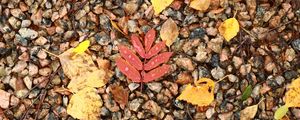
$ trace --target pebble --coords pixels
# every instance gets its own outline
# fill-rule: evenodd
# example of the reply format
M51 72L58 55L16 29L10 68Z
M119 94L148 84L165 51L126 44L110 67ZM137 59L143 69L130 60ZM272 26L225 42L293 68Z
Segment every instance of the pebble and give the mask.
M207 47L211 49L213 51L217 53L220 53L222 49L223 42L223 38L222 37L219 37L212 39L207 43Z
M228 113L223 113L218 115L218 118L221 120L231 120L232 118L233 112L226 112Z
M191 59L187 58L179 58L175 61L177 65L184 69L185 69L189 71L193 71L195 69L195 65L193 64Z
M234 75L230 74L229 76L228 74L228 80L231 82L237 82L238 81L238 77Z
M31 25L31 21L29 20L23 20L21 24L21 27L24 28L29 27Z
M22 71L27 67L27 63L24 61L18 61L16 65L13 67L12 72L20 73Z
M105 107L109 109L108 110L112 112L116 112L120 110L120 109L116 102L113 100L112 99L109 95L108 97L108 94L104 94L103 97Z
M278 85L282 85L285 81L284 77L282 76L277 76L276 75L275 80Z
M298 108L293 108L292 110L293 116L294 114L296 118L299 119L300 119L300 109Z
M0 51L0 58L4 58L8 56L12 53L12 49L10 48L2 48L1 46Z
M128 86L130 90L130 91L134 91L136 89L140 86L140 84L134 83L130 83Z
M192 30L189 37L191 39L197 38L201 38L204 37L204 36L206 33L204 29L202 28L197 28L193 30Z
M300 38L297 39L292 41L292 46L295 50L300 51Z
M177 83L181 85L188 84L188 83L192 83L193 82L193 78L191 74L187 72L182 72L178 74L176 82Z
M135 20L128 20L128 30L133 33L135 33L138 29L137 24Z
M208 54L207 50L204 45L200 44L202 45L199 45L196 51L197 55L196 54L195 60L201 62L205 62L208 58Z
M30 63L28 67L30 77L31 76L33 76L37 74L38 72L38 67L35 65L31 63Z
M43 13L42 9L39 9L38 11L33 14L32 15L30 18L32 21L34 25L41 25L42 19L42 15Z
M27 76L23 78L23 80L27 88L30 89L32 88L32 79L28 76Z
M105 107L102 107L101 110L101 114L100 112L101 116L109 116L110 114L109 110Z
M211 36L216 36L218 32L219 31L215 28L213 27L209 27L207 28L206 29L206 33Z
M39 74L43 76L49 76L51 74L52 70L50 68L46 67L47 68L43 68L39 69Z
M35 40L35 44L38 45L40 45L41 46L46 44L47 43L47 39L44 37L42 36L40 37Z
M26 17L26 15L20 10L22 9L15 8L17 9L12 9L10 10L11 14L12 15L17 18L21 19L25 19Z
M47 57L47 53L43 50L39 50L38 54L37 52L37 57L40 59L45 59Z
M292 80L292 79L296 78L298 73L296 71L292 70L287 70L289 71L284 72L284 78L288 80Z
M206 118L210 119L216 112L214 108L211 108L207 109L205 113L206 117Z
M35 31L31 29L27 28L22 28L18 31L21 36L21 37L31 39L35 39L38 35L39 34Z
M214 79L218 80L224 77L225 75L226 70L225 72L225 70L219 67L217 67L211 70L211 74Z
M88 13L84 10L78 10L75 14L75 19L78 20L80 19ZM58 15L58 17L59 17L59 16Z
M138 111L141 105L144 101L144 100L140 98L135 98L137 99L133 99L133 100L129 102L129 109L136 112Z
M20 103L20 99L12 95L10 99L10 106L16 106Z
M162 84L158 82L149 82L151 83L147 83L148 88L153 91L157 93L159 93L160 92L162 88Z
M14 17L10 17L8 20L8 21L13 28L14 29L18 29L20 27L21 23L21 22Z
M0 107L4 109L7 109L9 106L10 96L11 94L5 91L0 89Z
M155 102L152 100L147 101L143 106L143 109L145 109L150 111L152 115L157 116L158 116L161 111L161 107Z
M239 57L235 56L232 58L232 60L234 65L236 69L240 69L239 68L243 62L243 59Z

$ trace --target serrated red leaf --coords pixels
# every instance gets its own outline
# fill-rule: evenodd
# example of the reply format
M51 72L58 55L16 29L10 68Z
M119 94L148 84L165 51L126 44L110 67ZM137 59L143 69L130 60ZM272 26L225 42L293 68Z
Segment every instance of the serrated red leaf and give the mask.
M143 64L137 55L136 55L127 47L123 45L118 45L119 50L122 57L129 63L138 70L142 70L143 68Z
M138 36L136 35L132 35L131 37L131 41L134 48L137 52L142 58L145 58L145 51L143 46Z
M123 59L121 58L117 58L116 60L116 64L120 71L127 76L127 78L131 79L134 82L139 82L141 81L141 77L139 72L131 65Z
M150 70L158 66L163 63L167 62L171 56L172 54L172 52L165 52L163 53L162 53L154 57L148 62L144 65L144 70Z
M152 29L148 31L145 36L144 39L145 45L145 49L147 53L150 49L155 39L156 35L156 31L153 29Z
M164 41L162 41L158 43L153 46L148 52L145 57L147 58L145 59L148 59L159 53L164 47L165 49L165 45L166 46Z
M144 77L143 82L149 82L161 77L169 71L170 67L170 65L167 65L165 64L161 66L154 69L149 72L144 74Z

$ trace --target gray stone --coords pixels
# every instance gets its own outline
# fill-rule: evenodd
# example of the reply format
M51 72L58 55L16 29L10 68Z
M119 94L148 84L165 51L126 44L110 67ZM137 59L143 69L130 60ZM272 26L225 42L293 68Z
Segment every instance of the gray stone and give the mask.
M27 28L22 28L19 30L19 35L20 33L21 37L31 39L35 39L38 35L39 34L35 31L31 29Z
M225 70L219 67L217 67L212 70L211 71L211 75L212 75L214 79L218 80L224 77L225 75Z
M137 98L129 102L129 109L136 112L138 111L141 105L144 101L144 100L140 98Z
M29 20L23 20L21 24L21 27L24 28L29 27L31 25L31 21Z
M150 88L149 89L155 92L159 93L162 88L162 84L157 82L151 82L146 85Z

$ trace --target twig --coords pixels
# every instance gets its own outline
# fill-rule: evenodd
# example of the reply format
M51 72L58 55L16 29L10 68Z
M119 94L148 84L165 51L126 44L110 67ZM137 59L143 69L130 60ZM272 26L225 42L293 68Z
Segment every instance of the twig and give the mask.
M42 49L42 50L51 55L55 57L59 58L59 56L44 49Z
M193 120L193 118L190 113L189 110L189 105L187 105L187 111L188 115L191 119L192 120Z

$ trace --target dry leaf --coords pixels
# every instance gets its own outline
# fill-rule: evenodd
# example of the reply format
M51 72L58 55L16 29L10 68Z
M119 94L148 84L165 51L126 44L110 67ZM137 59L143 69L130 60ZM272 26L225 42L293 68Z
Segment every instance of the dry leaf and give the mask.
M236 36L239 31L239 25L238 21L234 18L230 18L226 20L222 23L221 24L218 29L221 35L228 41L230 41L232 38Z
M292 81L291 85L288 88L290 89L286 92L285 97L285 102L286 106L291 107L300 107L300 78L296 78L298 79Z
M110 20L112 27L119 31L120 32L124 35L128 35L124 33L120 28L114 21Z
M128 91L121 86L114 84L116 85L111 85L110 89L113 96L114 100L120 104L120 105L124 106L126 105L128 101L128 97L129 95Z
M211 1L209 0L192 0L190 4L190 7L197 10L204 12L209 8L210 4Z
M169 47L171 46L174 41L175 41L179 34L179 30L176 23L170 18L162 25L162 27L160 31L160 36L163 41L166 41L166 45Z
M210 104L214 99L214 90L215 82L208 78L202 78L195 82L195 85L197 86L193 86L190 84L186 86L186 87L177 99L179 100L183 100L194 105L202 106L206 106L210 105Z
M154 9L154 14L157 15L167 7L174 1L172 0L151 0L152 5Z
M70 102L67 107L67 113L71 115L73 117L79 119L94 120L98 120L100 115L100 108L103 104L100 96L96 93L96 89L90 87L86 87L75 94L71 97Z
M85 87L101 87L107 83L108 79L112 76L112 72L108 70L99 69L94 63L90 55L83 53L71 59L70 57L72 53L73 49L72 48L59 55L59 58L65 75L71 80L68 86L71 92L76 92L81 89Z
M90 41L88 40L86 40L82 42L75 48L74 48L73 52L77 54L81 54L85 52L88 48L90 44Z
M240 120L249 120L254 118L257 112L258 107L257 103L256 105L254 105L247 107L240 112Z

